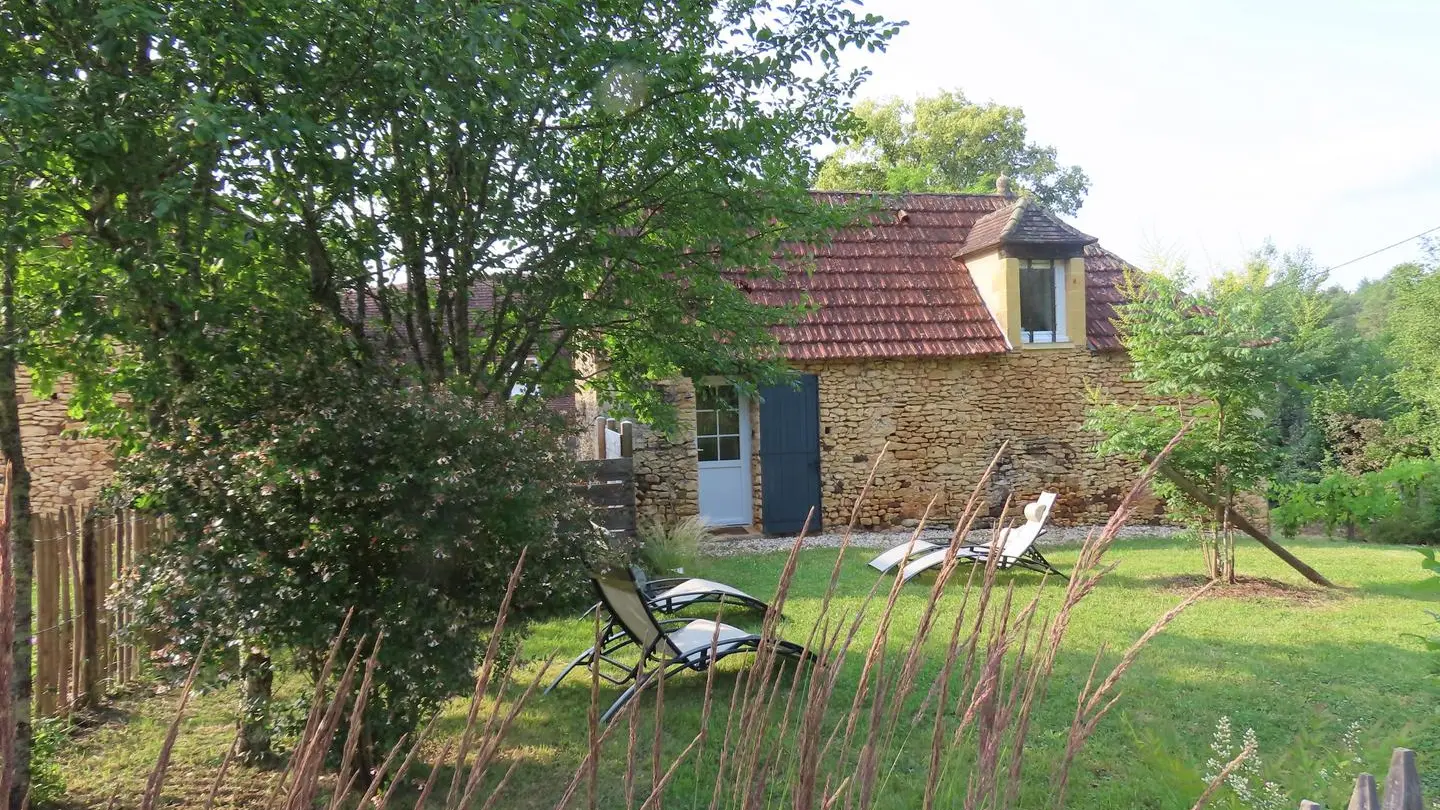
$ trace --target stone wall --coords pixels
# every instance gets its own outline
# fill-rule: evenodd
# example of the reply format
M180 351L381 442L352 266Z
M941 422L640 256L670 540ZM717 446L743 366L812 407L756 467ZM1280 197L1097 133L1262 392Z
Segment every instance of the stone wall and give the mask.
M667 396L677 410L678 432L673 438L648 427L637 426L633 447L633 467L635 476L637 525L643 528L648 523L658 521L669 523L698 514L698 457L694 439L695 421L695 387L692 381L681 378L666 387Z
M1123 353L1093 354L1085 350L1054 348L973 358L818 363L799 368L819 376L822 499L826 525L844 525L875 459L887 441L891 444L857 520L865 527L882 526L921 516L932 497L939 496L935 510L948 519L959 515L976 482L1003 441L1010 440L1009 451L998 464L986 496L991 514L998 514L1007 493L1029 502L1044 488L1060 493L1052 519L1060 525L1104 522L1130 488L1139 470L1131 465L1094 456L1095 435L1083 430L1089 388L1120 401L1141 401L1141 385L1126 378L1130 365ZM1155 519L1162 513L1158 501L1147 496L1135 519Z
M1123 353L1095 354L1074 348L1047 348L976 358L852 361L803 364L796 369L819 376L822 507L825 526L843 526L882 446L891 444L857 520L865 528L882 527L919 517L932 497L939 496L934 515L946 518L958 516L978 478L1002 442L1010 440L1009 452L1000 460L986 496L990 513L997 515L1007 494L1032 501L1043 488L1059 492L1053 519L1060 525L1103 523L1130 488L1139 471L1134 465L1094 456L1095 435L1083 430L1088 390L1098 388L1106 397L1128 403L1144 399L1140 384L1125 378L1130 366ZM643 429L635 442L638 510L641 518L671 519L698 514L698 470L693 438L694 386L685 380L670 387L678 407L683 431L673 440ZM759 527L762 514L758 407L751 403L753 519ZM1146 494L1134 519L1155 521L1163 515L1159 502Z
M32 510L39 515L53 513L62 507L92 502L110 479L113 467L113 457L107 444L101 440L75 437L67 435L83 426L67 417L67 388L63 381L56 384L53 393L42 395L33 390L28 372L21 370L18 385L22 445L32 484Z

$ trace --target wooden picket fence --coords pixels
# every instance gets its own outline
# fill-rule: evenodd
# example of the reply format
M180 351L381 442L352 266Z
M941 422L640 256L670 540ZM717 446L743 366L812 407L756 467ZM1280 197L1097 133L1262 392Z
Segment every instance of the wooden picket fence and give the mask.
M1395 748L1392 754L1383 794L1378 791L1375 778L1370 774L1359 774L1347 810L1426 810L1414 750ZM1299 810L1325 810L1322 806L1315 802L1303 801Z
M166 536L164 522L126 510L98 516L87 509L71 507L51 516L35 516L34 599L34 711L38 717L67 716L77 709L96 706L103 695L138 678L143 650L121 641L120 630L132 619L126 610L108 605L108 595L133 572L137 559Z

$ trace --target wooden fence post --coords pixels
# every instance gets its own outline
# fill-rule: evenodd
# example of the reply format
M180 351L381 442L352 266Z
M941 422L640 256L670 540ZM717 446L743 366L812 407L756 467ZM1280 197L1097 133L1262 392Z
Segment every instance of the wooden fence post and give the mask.
M93 509L85 511L81 532L81 541L80 648L81 670L80 689L77 700L81 708L93 708L98 705L99 681L99 624L98 569L95 513Z
M1356 779L1355 787L1348 805L1347 810L1380 810L1380 806L1376 783L1372 774L1362 773Z
M69 638L71 647L68 651L70 666L70 673L67 715L72 714L76 707L81 689L83 661L81 653L82 615L82 601L81 597L82 575L80 560L83 530L77 518L78 512L72 505L68 510L71 531L67 535L66 545L69 565L64 575L70 580L71 614Z
M73 673L72 662L73 636L72 593L70 573L70 537L74 530L73 514L61 509L59 529L56 539L56 576L58 580L58 611L56 639L57 674L56 687L57 710L68 716L72 699L71 689Z
M54 699L52 688L54 657L51 640L56 611L51 561L56 531L49 516L35 519L35 557L33 565L36 603L34 625L35 682L33 692L36 717L49 717L53 711Z
M1383 799L1382 810L1424 810L1420 781L1417 769L1415 751L1403 748L1395 748L1393 753L1386 779Z
M629 458L633 457L634 430L634 423L628 420L622 422L620 426L620 440L621 456L625 458Z
M606 418L598 415L595 419L594 430L593 429L595 448L595 460L604 460L606 457Z

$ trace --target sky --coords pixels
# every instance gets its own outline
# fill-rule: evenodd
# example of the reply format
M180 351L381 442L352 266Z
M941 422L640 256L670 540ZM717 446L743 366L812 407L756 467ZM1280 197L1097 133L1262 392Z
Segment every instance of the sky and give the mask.
M1440 225L1440 0L864 0L865 11L909 22L884 54L863 56L873 73L860 95L912 97L957 88L972 99L1022 107L1032 141L1057 147L1062 163L1080 165L1091 178L1090 193L1073 223L1134 264L1179 259L1200 276L1236 266L1268 239L1282 250L1308 249L1321 267L1331 267ZM1335 269L1331 280L1349 287L1423 254L1420 240Z

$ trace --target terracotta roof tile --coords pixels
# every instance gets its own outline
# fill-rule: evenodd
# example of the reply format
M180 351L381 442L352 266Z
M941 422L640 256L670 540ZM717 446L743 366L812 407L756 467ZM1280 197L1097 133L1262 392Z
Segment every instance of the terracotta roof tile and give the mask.
M1115 305L1123 303L1125 299L1123 289L1124 275L1132 267L1116 255L1095 244L1085 246L1086 282L1087 340L1089 348L1095 351L1114 351L1124 349L1115 323L1117 316Z
M775 330L789 360L960 356L1006 352L1006 341L963 267L951 258L976 220L1005 202L993 195L907 194L881 198L882 208L853 227L836 231L831 242L804 250L808 262L782 262L785 272L782 278L748 278L743 281L753 300L772 305L808 303L818 309L797 323ZM870 194L816 193L817 200L839 205L870 200Z
M846 193L815 193L816 200L842 206L879 198L883 209L867 216L855 226L837 231L830 243L802 250L810 263L781 260L784 276L779 278L735 277L735 281L758 303L776 306L808 303L817 309L796 323L774 330L789 360L970 356L1003 353L1009 348L1002 332L980 296L963 262L954 258L982 222L1000 222L996 232L1003 232L1018 209L1017 225L1027 228L1024 233L1060 240L1094 240L1060 222L1060 229L1048 224L1048 220L1060 221L1047 214L1031 226L1024 207L998 195L935 194L871 195ZM1120 275L1108 263L1124 266L1113 255L1092 246L1086 248L1089 297L1090 320L1100 331L1091 330L1090 344L1102 348L1117 347L1110 308Z

